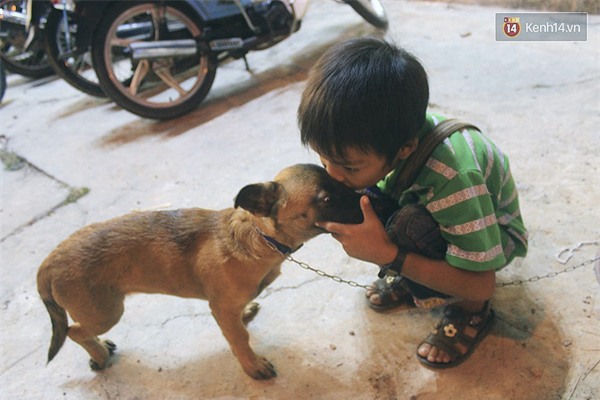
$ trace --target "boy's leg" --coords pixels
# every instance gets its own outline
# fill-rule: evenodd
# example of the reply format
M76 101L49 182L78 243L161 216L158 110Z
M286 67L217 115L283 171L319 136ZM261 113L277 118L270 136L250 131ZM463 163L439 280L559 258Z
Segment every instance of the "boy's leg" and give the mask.
M429 335L417 349L417 357L421 363L434 368L444 368L454 366L465 360L488 332L494 319L494 314L489 306L489 302L479 302L459 301L446 307L442 321L436 327L435 333ZM409 251L436 259L443 259L448 245L442 237L438 225L423 205L409 205L395 213L388 221L386 229L393 242ZM411 296L417 306L428 308L443 304L447 304L453 301L449 296L402 277L397 277L392 279L376 281L376 289L366 292L371 304L384 300L393 303L394 298L399 303L405 300L407 296ZM387 299L381 298L382 288L388 288Z
M392 241L407 250L435 259L441 259L445 256L447 244L442 237L438 225L423 205L409 205L397 211L390 217L386 225L386 229ZM393 308L402 305L408 304L428 308L445 303L450 297L402 277L378 279L373 285L373 289L367 291L367 296L370 306L376 310Z

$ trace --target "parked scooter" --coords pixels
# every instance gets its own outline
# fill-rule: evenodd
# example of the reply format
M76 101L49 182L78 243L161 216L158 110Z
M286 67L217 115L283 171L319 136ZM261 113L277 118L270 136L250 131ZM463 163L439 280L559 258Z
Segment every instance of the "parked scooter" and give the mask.
M84 92L96 96L105 97L92 66L91 53L89 45L81 52L74 41L78 28L77 21L72 13L73 5L71 0L0 0L0 39L2 44L1 53L2 58L10 71L32 78L42 78L56 73L74 87Z
M1 102L4 96L6 89L7 86L6 73L2 59L0 57L0 102Z
M40 78L53 75L54 71L50 65L43 47L43 39L39 34L39 30L28 31L26 27L28 7L26 0L1 0L0 5L0 55L7 70L32 78Z
M92 51L94 67L103 91L120 106L135 114L148 118L167 119L183 115L198 106L208 93L213 83L218 65L225 60L244 58L249 51L266 49L285 39L300 28L302 15L299 8L307 5L306 1L280 0L207 0L158 1L131 2L81 1L76 2L75 12L89 36L80 40L92 39ZM370 23L381 29L387 29L388 23L386 13L379 0L344 0Z
M91 50L89 44L82 47L78 46L77 35L80 28L79 20L74 11L75 4L70 0L53 0L45 18L43 41L49 63L58 75L74 87L88 94L98 97L106 97L100 85L92 64ZM37 9L49 5L50 1L35 0L32 7L33 11Z

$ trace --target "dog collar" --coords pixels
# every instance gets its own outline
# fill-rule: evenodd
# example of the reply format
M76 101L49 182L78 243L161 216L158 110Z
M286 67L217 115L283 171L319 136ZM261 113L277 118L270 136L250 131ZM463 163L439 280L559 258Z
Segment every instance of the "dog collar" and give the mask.
M295 249L293 249L290 247L265 234L257 228L257 230L270 247L282 254L282 255L287 256L293 253L302 247L301 245Z

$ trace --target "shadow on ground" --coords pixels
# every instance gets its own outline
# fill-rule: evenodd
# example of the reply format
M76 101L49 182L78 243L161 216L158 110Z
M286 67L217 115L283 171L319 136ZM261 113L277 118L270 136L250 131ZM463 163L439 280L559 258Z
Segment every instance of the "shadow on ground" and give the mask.
M487 400L501 400L509 398L526 400L551 399L560 399L565 392L567 378L569 374L569 359L562 333L553 316L548 314L528 293L524 286L498 290L495 300L496 322L489 336L485 338L471 357L458 367L438 371L422 368L415 357L417 347L441 317L441 310L426 311L408 310L379 315L364 306L364 317L369 328L367 338L372 357L366 358L356 381L369 382L380 399L408 398L412 400L461 399L468 393L471 397L478 393ZM407 397L397 397L404 393ZM415 368L406 368L412 364Z

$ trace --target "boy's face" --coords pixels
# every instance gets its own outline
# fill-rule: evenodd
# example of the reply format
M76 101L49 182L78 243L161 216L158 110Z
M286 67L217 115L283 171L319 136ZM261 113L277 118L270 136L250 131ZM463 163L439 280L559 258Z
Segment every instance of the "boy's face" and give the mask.
M321 161L328 174L336 180L355 190L360 190L374 185L394 169L398 162L398 158L390 164L385 157L372 152L365 152L360 149L348 147L344 159L329 159L320 154Z

